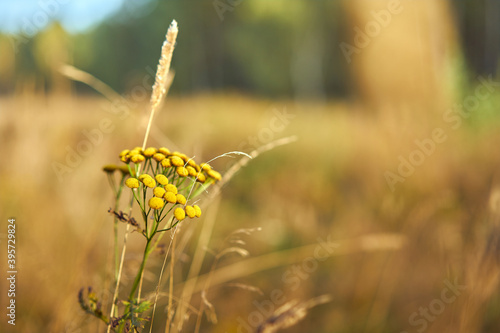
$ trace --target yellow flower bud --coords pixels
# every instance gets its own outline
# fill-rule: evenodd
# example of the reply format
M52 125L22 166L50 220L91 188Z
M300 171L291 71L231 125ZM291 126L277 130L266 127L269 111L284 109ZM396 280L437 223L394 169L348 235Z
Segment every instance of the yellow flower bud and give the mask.
M157 149L152 147L149 147L145 149L143 153L145 157L152 157L157 151Z
M199 183L204 183L206 181L206 177L203 173L199 173L198 172L196 181L201 182Z
M184 165L184 161L180 157L176 156L171 156L170 159L172 165L177 167L182 166Z
M194 169L197 165L193 159L190 159L187 161L188 165L192 166Z
M131 151L127 149L124 150L122 150L119 155L119 157L122 157L126 155Z
M194 218L196 216L196 212L194 208L191 206L186 206L185 209L186 215L190 217L190 218Z
M163 154L161 153L156 153L153 155L153 159L154 159L158 162L160 162L166 158L167 157Z
M174 210L174 215L176 219L180 221L184 219L185 219L185 210L179 207Z
M187 201L183 194L177 194L176 197L176 201L177 203L182 205L186 204L186 200Z
M154 188L156 186L156 182L155 181L151 176L147 174L144 174L139 177L139 179L144 185L150 188Z
M168 192L170 192L176 194L178 193L178 190L176 186L172 184L168 184L165 186L165 190Z
M164 148L166 147L162 147L158 149L159 153L161 153L166 156L169 156L171 154L169 150L170 149Z
M188 170L182 166L178 167L177 167L176 171L179 176L183 177L187 177L189 174Z
M131 157L135 155L137 155L141 154L142 149L138 148L140 149L135 148L131 150L130 150L127 155Z
M194 205L193 208L195 209L196 217L200 217L202 212L200 207L198 205Z
M162 198L166 192L164 188L159 187L155 187L153 190L154 197L155 196L159 198Z
M207 173L210 177L216 179L214 180L220 181L221 179L222 178L220 173L214 170L209 170Z
M138 154L134 155L129 159L134 163L140 163L144 161L145 159L146 158L142 155Z
M149 206L153 209L158 210L156 209L161 209L164 205L165 204L163 200L160 198L156 197L152 197L149 201Z
M168 182L168 178L165 175L161 174L159 174L155 176L156 181L160 184L165 186L166 185L167 185L169 181Z
M103 171L107 173L112 173L119 168L115 165L106 165L103 167Z
M176 194L175 194L172 192L166 192L163 197L167 202L175 204L176 202L177 204L177 199Z
M211 170L211 166L209 164L205 163L204 162L201 166L202 170L207 171Z
M130 188L137 188L139 187L139 183L138 179L134 178L129 178L125 181L125 185Z
M164 159L161 161L161 165L165 168L171 167L171 164L170 159L166 159L168 158Z
M130 157L127 153L126 155L120 157L120 160L125 163L128 163L130 161Z
M188 165L186 168L190 176L195 177L196 177L197 173L198 173L194 167Z

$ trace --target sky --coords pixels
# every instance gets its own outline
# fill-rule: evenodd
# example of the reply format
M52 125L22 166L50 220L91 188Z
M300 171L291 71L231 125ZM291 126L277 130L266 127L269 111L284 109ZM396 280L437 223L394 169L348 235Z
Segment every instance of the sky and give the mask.
M101 22L108 17L119 11L127 0L0 0L0 32L26 35L31 36L41 29L45 27L54 20L58 20L69 33L78 33L86 30ZM142 0L129 0L128 2L137 2Z

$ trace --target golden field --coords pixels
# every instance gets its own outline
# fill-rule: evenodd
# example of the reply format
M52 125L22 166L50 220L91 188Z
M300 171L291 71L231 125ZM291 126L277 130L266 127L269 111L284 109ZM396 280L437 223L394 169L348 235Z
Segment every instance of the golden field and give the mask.
M447 109L411 107L372 108L360 103L337 101L316 102L274 101L233 94L200 95L168 97L162 110L156 115L148 146L165 146L204 161L229 151L249 152L276 139L295 136L298 140L263 153L246 165L226 184L218 198L206 197L199 202L205 212L202 219L184 222L179 232L174 275L174 297L180 297L194 257L202 258L191 304L194 309L184 325L184 332L193 331L201 294L216 253L232 245L226 241L238 229L262 228L238 236L249 256L229 253L216 265L206 296L218 316L216 325L203 317L201 332L248 332L257 318L266 318L281 305L293 300L304 302L322 295L330 294L330 301L309 309L307 316L285 332L496 332L500 324L499 262L500 234L500 156L498 152L500 122L495 114L500 96L496 90L468 117L446 114ZM141 145L149 112L146 99L132 100L129 95L122 102L122 114L105 98L70 95L44 95L25 92L0 98L0 132L2 136L2 163L0 169L1 236L4 244L7 217L15 217L18 272L16 300L16 332L100 332L106 329L78 307L77 294L81 287L93 286L107 311L111 294L112 218L107 212L114 201L101 166L117 162L120 150ZM127 289L139 260L143 239L131 232L128 239L123 290ZM164 254L156 253L149 260L145 277L145 296L155 289ZM164 332L166 298L160 294L152 331ZM390 186L387 181L387 171L397 175L402 159L416 161L404 176ZM224 174L236 159L220 157L212 165ZM438 128L438 142L429 143Z

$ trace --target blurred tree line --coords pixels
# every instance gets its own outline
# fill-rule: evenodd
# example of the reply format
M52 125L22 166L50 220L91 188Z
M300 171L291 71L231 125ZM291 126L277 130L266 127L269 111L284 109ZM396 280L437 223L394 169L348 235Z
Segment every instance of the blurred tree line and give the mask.
M312 0L152 0L146 1L128 0L117 14L90 30L78 35L70 35L56 22L34 36L0 36L0 93L10 93L29 83L36 88L48 91L68 89L68 83L57 71L60 63L69 63L96 76L121 93L129 91L135 86L152 82L150 77L155 70L166 31L173 18L178 21L180 29L172 66L177 73L172 89L174 93L190 93L209 90L241 90L255 94L272 96L331 97L346 95L350 91L349 67L339 46L339 42L350 39L345 14L342 9L342 1ZM485 7L498 8L498 4L489 4L494 0L461 0L453 3L464 46L470 43L480 47L466 48L465 54L475 71L496 71L500 41L498 31L499 13L488 12ZM90 92L88 87L77 84L77 91Z

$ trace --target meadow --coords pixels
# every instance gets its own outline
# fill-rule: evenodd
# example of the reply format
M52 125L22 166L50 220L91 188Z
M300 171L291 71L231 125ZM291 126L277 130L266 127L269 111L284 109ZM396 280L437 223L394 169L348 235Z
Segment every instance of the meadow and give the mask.
M205 196L200 202L204 213L200 219L185 221L178 232L174 284L174 300L178 300L188 285L193 291L182 331L193 332L201 303L207 311L201 318L201 332L253 332L257 322L272 315L280 306L296 299L300 304L327 294L325 302L308 309L307 315L284 332L496 332L499 326L500 185L498 144L500 124L495 114L500 96L496 90L466 117L448 109L430 109L409 105L397 108L376 108L354 100L305 101L268 99L233 93L170 96L156 116L148 145L182 151L198 160L208 160L225 152L240 151L248 153L277 139L295 136L292 141L262 153L240 169L216 196ZM16 332L104 332L105 326L81 310L76 297L81 287L91 286L108 310L111 293L113 217L107 212L114 200L102 167L109 163L119 164L118 152L141 144L149 113L147 96L141 99L125 96L119 107L99 95L42 94L28 88L0 99L0 132L2 136L2 163L0 167L2 226L8 217L17 218L18 282ZM144 245L137 232L129 235L123 277L124 288L130 285ZM165 253L159 250L151 255L144 276L144 296L152 297ZM152 331L165 332L167 301L162 284ZM223 174L244 156L216 159L212 166ZM217 253L236 246L239 250L230 250L213 266ZM474 96L474 86L462 96Z

